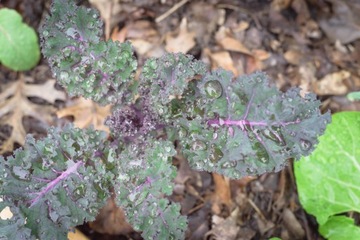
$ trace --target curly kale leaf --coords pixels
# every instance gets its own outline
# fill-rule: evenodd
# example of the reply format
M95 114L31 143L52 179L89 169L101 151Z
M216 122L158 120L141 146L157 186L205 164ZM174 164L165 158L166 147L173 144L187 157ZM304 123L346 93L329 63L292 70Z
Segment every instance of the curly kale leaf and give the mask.
M141 76L139 90L141 96L148 99L154 112L162 116L166 120L172 119L178 115L181 107L186 106L187 102L187 99L193 97L192 93L194 82L199 76L206 73L206 66L203 62L195 60L193 56L176 53L168 53L159 58L150 58L144 65Z
M133 76L137 66L130 43L122 43L109 41L105 42L99 40L102 33L102 22L100 21L98 12L94 10L76 6L75 1L65 0L54 0L51 9L51 14L47 18L40 31L42 51L44 55L48 60L53 72L61 85L65 87L70 95L80 95L93 100L101 104L120 103L132 100L133 94L132 89L134 85Z
M94 219L99 209L103 206L110 195L109 190L114 177L111 173L106 171L105 165L99 157L103 151L106 134L92 129L83 130L67 125L64 129L50 128L47 137L37 141L31 136L27 137L24 148L16 150L13 156L8 157L6 161L1 157L0 162L0 173L1 190L0 195L6 202L11 203L10 208L16 209L16 219L5 220L9 226L15 224L25 229L23 234L27 234L27 229L31 229L31 235L39 239L66 239L66 233L75 226ZM11 236L12 227L4 228L6 236Z
M138 101L138 103L127 106L123 106L120 108L113 111L111 116L107 117L105 123L110 129L113 136L118 139L127 142L134 140L139 137L142 137L157 129L161 127L160 119L157 113L154 112L149 105L148 101L144 99L144 101Z
M224 70L217 70L205 75L202 80L198 82L196 92L201 100L199 106L201 113L195 118L184 117L177 120L175 126L183 146L183 152L187 155L191 166L199 170L214 171L232 178L239 178L243 176L260 174L273 171L278 171L284 167L288 159L293 158L298 159L311 153L318 142L318 137L323 134L326 126L331 120L330 113L322 115L319 109L320 103L313 94L307 94L302 98L299 88L292 88L284 93L280 91L274 86L270 85L265 73L256 73L234 79L231 73Z
M142 236L146 239L183 239L187 224L185 216L181 216L179 212L180 206L175 203L170 203L164 196L172 194L173 186L171 181L176 175L176 170L171 161L176 152L172 143L167 141L157 141L149 139L142 145L134 144L128 145L118 156L119 161L117 183L116 181L115 189L117 204L125 209L128 220L136 230L142 230Z
M9 208L12 214L13 215L11 219L1 219L0 217L0 239L13 239L32 240L36 238L31 234L31 229L30 229L25 226L26 220L26 218L17 207L14 206L12 202L0 201L0 212L1 212L6 209L4 208Z

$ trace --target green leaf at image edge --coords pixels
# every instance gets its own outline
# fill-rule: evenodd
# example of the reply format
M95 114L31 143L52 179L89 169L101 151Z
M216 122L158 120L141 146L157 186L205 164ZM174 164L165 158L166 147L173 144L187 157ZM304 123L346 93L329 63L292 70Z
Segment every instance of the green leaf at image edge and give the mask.
M347 93L347 98L351 101L359 101L360 99L360 91L356 92L352 92L348 94Z
M16 11L9 9L4 8L0 10L0 62L7 67L16 71L28 70L32 68L36 65L40 58L40 51L39 47L38 38L35 31L29 26L22 22L22 18Z
M320 139L319 144L311 156L306 157L295 163L294 167L300 202L306 211L310 214L314 215L320 225L325 224L331 215L352 211L360 212L360 150L359 146L360 134L360 112L343 112L332 115L332 123L328 126L324 135Z
M325 224L320 226L319 229L320 234L329 240L337 240L341 239L352 240L358 240L360 235L360 228L354 225L354 219L344 216L333 216L329 218L329 219Z

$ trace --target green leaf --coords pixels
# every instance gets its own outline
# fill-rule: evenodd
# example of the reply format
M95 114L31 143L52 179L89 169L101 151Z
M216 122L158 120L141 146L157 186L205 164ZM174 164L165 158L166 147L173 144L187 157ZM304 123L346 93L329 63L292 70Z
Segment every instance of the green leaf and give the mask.
M353 101L360 100L360 92L352 92L348 94L347 97L350 101Z
M135 91L133 77L137 66L137 62L133 54L132 47L129 42L122 43L110 41L99 41L102 34L102 22L97 11L93 9L76 6L75 1L65 0L54 0L52 5L50 14L41 28L40 33L42 51L44 55L48 60L54 74L61 85L65 87L68 93L72 96L82 96L89 99L89 98L103 105L111 103L121 103L132 100L133 95Z
M1 240L6 239L14 239L33 240L36 238L35 237L31 235L31 229L27 228L25 225L26 221L26 217L20 212L19 208L15 207L12 202L4 201L0 201L0 212L2 212L5 208L9 208L11 212L14 215L9 219L4 219L0 218L0 238Z
M360 228L354 225L354 219L343 216L333 216L329 218L329 219L325 224L320 226L319 230L320 234L329 240L344 240L342 239L351 240L358 240L360 235Z
M39 48L38 39L35 31L30 27L22 22L21 14L20 16L16 11L4 8L0 10L0 62L7 67L12 69L18 71L28 70L32 68L36 65L40 58L40 52Z
M317 148L310 157L306 157L295 163L295 173L298 189L300 201L305 210L316 217L319 224L325 224L331 215L352 211L360 212L360 150L359 146L360 134L360 112L341 112L333 115L332 122L327 128L325 134L320 138L320 142Z
M172 158L176 153L173 144L168 141L157 141L149 138L141 144L130 144L114 159L121 159L117 162L118 166L118 177L114 188L116 195L116 203L124 209L129 223L131 223L135 230L142 231L142 235L144 239L184 239L185 231L187 227L187 222L185 216L180 215L180 205L176 203L171 203L164 196L172 194L173 188L173 184L171 181L176 177L176 169L172 164Z
M279 171L287 164L287 160L291 158L300 159L300 157L310 155L318 143L318 136L322 135L331 118L329 112L322 114L319 109L321 102L317 100L315 94L310 93L302 96L299 88L292 88L285 92L281 92L271 83L265 73L259 72L234 78L231 72L219 69L205 75L197 84L197 88L194 92L200 95L194 103L193 111L198 112L196 117L188 116L179 119L175 125L180 135L186 135L180 141L183 147L183 153L187 156L190 166L197 170L214 171L231 178L238 178L249 175L258 175L266 172Z
M57 128L50 128L47 137L37 141L28 134L24 148L17 149L12 156L6 158L0 157L0 196L4 199L4 203L0 204L0 210L8 203L15 217L11 219L0 221L1 234L8 236L13 236L12 232L15 227L22 230L24 237L31 230L31 235L39 239L66 239L66 233L74 227L86 221L94 220L98 211L105 203L110 194L109 189L113 176L106 168L99 156L103 151L106 134L92 129L83 130L67 125L61 131ZM22 237L8 237L8 239L27 239Z

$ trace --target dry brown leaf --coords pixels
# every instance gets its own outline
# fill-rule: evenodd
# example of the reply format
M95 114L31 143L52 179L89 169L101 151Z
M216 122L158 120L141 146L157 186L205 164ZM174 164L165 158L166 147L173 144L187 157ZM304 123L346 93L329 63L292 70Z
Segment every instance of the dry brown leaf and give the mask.
M328 19L322 18L319 20L319 24L322 29L330 40L334 42L338 40L343 44L346 44L354 41L360 38L360 16L359 18L360 5L358 1L331 0L333 15Z
M240 21L237 25L237 26L232 28L233 32L240 32L244 31L248 29L250 25L249 22L245 21Z
M133 231L133 229L129 223L127 223L125 215L122 209L117 206L113 198L110 198L107 203L100 211L97 217L96 216L96 220L90 223L90 227L98 232L102 233L113 234L111 235L120 234L128 234Z
M74 101L72 105L62 109L56 112L58 118L69 116L74 116L74 122L73 122L76 127L83 128L87 127L91 125L96 129L104 131L109 132L108 127L104 125L104 121L106 117L110 115L111 106L109 105L104 107L100 106L92 101L83 98L79 98Z
M273 0L271 4L271 7L276 11L280 11L285 9L289 7L292 1L293 0Z
M165 52L165 50L162 43L160 34L158 32L150 21L142 20L137 20L139 21L132 22L128 24L122 29L117 32L115 30L112 35L112 39L115 40L123 41L126 39L130 40L136 52L140 56L142 56L147 58L152 57L158 57L162 56Z
M212 220L212 230L210 231L206 234L204 239L215 239L230 240L234 240L238 239L237 236L240 230L240 226L238 226L237 221L239 214L239 210L237 207L231 214L228 218L225 219L215 215L213 215Z
M224 206L226 207L226 210L230 210L232 202L231 197L230 183L229 179L226 178L218 174L214 173L212 174L213 178L215 187L215 191L213 197L212 210L216 215L220 215L222 211Z
M159 33L151 22L146 20L137 20L139 21L131 22L127 25L126 24L127 32L127 38L132 39L145 39L149 40L151 38L157 38L159 37Z
M229 29L223 26L218 30L218 31L215 36L216 40L225 50L238 52L249 55L252 55L251 51L245 47L242 43L233 37L232 34Z
M114 20L112 17L121 11L121 5L119 4L119 0L89 0L89 2L97 8L100 12L102 18L103 18L105 25L105 33L106 39L109 39L110 35L110 30L113 23L110 21Z
M83 234L83 233L76 229L75 228L75 232L69 232L67 238L68 236L68 240L89 240L89 238Z
M195 46L195 33L193 32L189 32L187 26L187 22L186 18L183 18L181 22L179 27L178 34L177 34L173 32L166 35L166 42L165 49L169 52L177 52L186 53L192 48Z
M294 65L298 65L300 64L302 59L303 59L303 55L300 50L291 49L284 53L284 57L289 63Z
M326 75L325 77L315 83L315 87L314 91L319 95L342 95L347 93L348 89L346 85L344 84L344 80L350 77L351 76L350 72L343 70L338 72L337 72Z
M285 208L283 211L282 217L283 217L284 224L291 234L294 240L295 239L304 239L304 238L306 234L303 228L298 220L295 216L293 212L288 208Z
M201 1L190 1L189 7L187 8L186 15L189 21L188 24L189 29L195 33L195 37L197 41L201 48L208 46L210 42L213 38L213 34L216 30L219 23L223 15L223 9L217 8L215 4L209 4L209 2Z
M299 68L299 73L301 80L300 86L299 86L302 90L303 93L310 92L308 91L313 91L312 87L317 80L316 75L315 77L316 73L317 70L315 64L312 62L307 62L305 63L300 65Z
M235 67L232 59L229 52L228 51L224 51L213 53L211 53L209 49L205 49L203 50L204 54L209 56L211 60L212 69L214 69L220 67L226 70L229 70L233 72L236 77L238 75L238 71Z
M252 52L253 56L247 56L246 59L246 71L244 71L248 74L252 73L258 70L262 70L264 67L263 61L268 59L271 56L270 53L264 50L260 49L253 49Z
M271 54L268 52L264 50L260 49L256 49L252 50L252 52L255 58L259 60L259 61L263 61L268 59L269 57L270 59Z
M127 34L127 28L126 26L121 29L120 30L118 26L116 26L112 32L111 36L109 37L114 41L125 42Z
M22 123L23 117L28 116L32 117L46 124L50 123L52 119L50 113L55 110L53 106L39 105L35 104L28 100L28 97L39 97L53 104L56 99L63 100L67 99L65 93L54 88L55 82L53 79L49 80L43 84L30 84L26 82L32 79L22 76L21 74L19 81L9 83L8 85L4 87L5 90L0 95L0 121L1 125L8 125L12 126L12 131L10 137L5 141L3 143L0 149L1 154L8 151L12 151L14 143L24 144L26 133L25 129Z

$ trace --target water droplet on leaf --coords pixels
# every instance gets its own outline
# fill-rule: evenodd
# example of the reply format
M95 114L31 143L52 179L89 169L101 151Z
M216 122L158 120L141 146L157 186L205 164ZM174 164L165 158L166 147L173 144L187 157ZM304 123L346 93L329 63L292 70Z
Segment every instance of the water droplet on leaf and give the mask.
M192 145L192 150L196 151L201 150L199 151L204 150L206 149L206 145L203 141L199 140L197 140L193 142Z
M276 128L276 130L272 129L273 130L265 129L261 130L262 135L266 138L272 141L278 145L281 146L286 146L284 138L280 130Z
M86 189L84 184L80 184L73 192L74 196L77 198L83 197L85 194Z
M222 95L223 89L219 81L213 80L211 81L207 81L209 82L205 83L205 89L206 95L210 98L214 99L218 98Z
M61 71L59 78L59 80L64 81L66 83L70 82L69 81L68 77L69 79L69 73L65 71Z
M223 169L228 169L236 167L237 163L236 161L227 161L223 163L222 162L221 167Z
M187 130L183 127L180 127L179 131L178 132L179 139L180 137L181 139L186 137L188 134Z
M214 163L218 162L223 156L223 152L220 149L220 148L213 144L211 147L210 151L209 160Z
M256 151L256 156L259 161L263 163L268 163L269 161L269 155L267 151L263 145L261 143L257 142L254 145L253 149Z
M165 150L167 153L171 152L172 148L168 146L166 148L165 146Z
M63 138L65 141L69 140L70 136L70 134L66 133L63 134Z
M44 30L42 34L43 34L44 37L47 37L49 34L50 33L46 30Z

